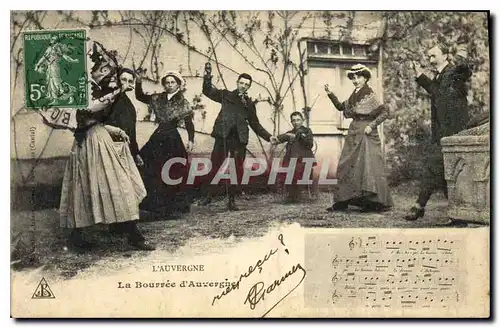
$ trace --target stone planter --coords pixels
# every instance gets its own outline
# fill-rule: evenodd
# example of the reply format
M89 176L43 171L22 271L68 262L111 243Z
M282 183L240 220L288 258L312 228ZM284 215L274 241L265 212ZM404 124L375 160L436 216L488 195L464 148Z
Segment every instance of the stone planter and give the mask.
M448 214L451 219L462 220L489 224L490 220L490 128L489 122L474 128L463 131L455 135L447 137L441 139L442 150L444 159L445 177L447 182L449 205Z

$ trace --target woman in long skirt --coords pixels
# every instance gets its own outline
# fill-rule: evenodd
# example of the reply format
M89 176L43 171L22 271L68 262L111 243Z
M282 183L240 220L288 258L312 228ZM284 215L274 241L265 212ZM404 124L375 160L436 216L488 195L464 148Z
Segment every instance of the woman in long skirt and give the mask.
M153 246L147 243L136 225L139 215L139 204L146 195L146 191L140 175L136 167L127 142L113 142L111 135L118 136L128 141L128 137L123 130L102 123L111 103L116 97L119 90L96 100L89 110L79 110L76 117L78 124L75 133L75 138L64 175L60 208L61 227L72 229L70 240L76 247L87 248L91 245L82 238L82 228L100 224L117 224L119 230L128 236L128 242L131 246L143 250L154 250Z
M369 69L364 65L359 64L352 67L348 73L348 77L356 88L347 101L341 102L329 89L328 85L324 85L327 93L337 110L342 111L345 117L354 119L350 125L341 154L337 170L337 176L338 182L334 190L334 203L327 211L338 211L347 210L349 205L359 206L365 211L381 211L389 209L393 204L388 186L383 156L381 150L381 144L377 128L388 116L388 112L385 106L379 103L374 92L367 84L371 77Z
M136 82L136 98L140 101L149 105L155 116L158 126L149 139L140 151L140 155L145 163L141 171L148 194L141 206L142 209L165 214L170 214L189 211L192 198L184 181L178 185L168 185L162 177L163 166L171 158L181 158L186 161L186 165L178 163L172 165L168 173L171 179L186 177L188 172L188 153L193 147L195 134L193 120L193 112L188 102L183 95L184 80L178 72L169 72L160 80L165 90L163 93L147 94L143 92L140 73ZM187 149L178 131L178 125L183 121L188 134Z

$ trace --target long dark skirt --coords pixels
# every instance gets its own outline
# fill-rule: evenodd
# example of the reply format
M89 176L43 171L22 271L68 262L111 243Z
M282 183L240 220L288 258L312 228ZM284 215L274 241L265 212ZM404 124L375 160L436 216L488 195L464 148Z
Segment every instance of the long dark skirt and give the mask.
M344 143L337 170L337 175L338 183L334 189L334 202L348 202L353 205L360 206L376 206L389 207L393 205L392 200L388 186L384 162L381 150L381 144L377 129L374 129L370 135L364 134L364 129L371 122L365 121L354 120L349 127L349 131Z
M186 177L188 172L188 167L178 163L171 166L169 172L170 178L174 180L180 177L184 178L180 185L169 185L164 182L162 178L162 170L165 163L171 158L178 157L188 160L188 155L186 149L179 133L176 127L168 124L160 124L140 151L140 155L144 161L144 165L141 170L141 174L147 191L147 195L141 205L141 209L156 211L168 214L176 212L187 212L192 201L189 189L185 184Z

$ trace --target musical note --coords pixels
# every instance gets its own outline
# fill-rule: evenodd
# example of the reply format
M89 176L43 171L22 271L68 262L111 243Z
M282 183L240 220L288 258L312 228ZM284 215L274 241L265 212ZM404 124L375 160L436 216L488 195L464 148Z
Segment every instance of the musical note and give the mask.
M335 284L339 279L338 274L336 271L335 273L331 280L333 281L331 282Z
M383 240L375 236L349 236L344 246L348 253L340 252L334 256L331 262L331 303L352 306L360 305L374 307L378 306L387 307L448 307L458 303L460 298L460 280L456 269L459 265L460 241L449 238L414 238L407 240L399 240L395 238Z
M353 237L349 243L349 248L352 250L355 246L354 239Z
M332 260L332 264L335 268L339 263L338 258L338 255L336 255L334 259Z
M337 290L335 289L336 290L332 293L331 300L332 298L332 303L335 304L338 300L340 298L338 294L337 295Z

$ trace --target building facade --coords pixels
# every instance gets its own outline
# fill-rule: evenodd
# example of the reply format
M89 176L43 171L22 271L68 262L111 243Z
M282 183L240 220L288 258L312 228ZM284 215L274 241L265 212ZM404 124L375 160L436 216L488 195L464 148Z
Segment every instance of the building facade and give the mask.
M308 124L315 136L315 154L320 163L328 163L329 177L334 177L343 142L349 123L333 106L326 95L323 85L328 84L341 100L347 99L353 88L345 72L354 64L361 63L370 67L372 74L371 86L381 98L383 93L381 79L381 51L374 42L384 30L380 13L362 12L314 12L278 13L260 12L238 13L235 30L245 31L249 23L259 21L258 28L239 39L222 32L214 24L207 35L196 20L186 19L174 30L156 28L137 12L128 15L136 15L141 24L123 19L123 13L107 12L108 24L92 24L91 12L73 12L79 20L65 18L62 12L48 12L44 20L44 29L87 28L91 39L102 43L107 49L116 51L121 65L129 67L141 66L148 69L150 79L144 82L145 91L154 92L163 90L157 81L166 71L177 70L186 78L185 96L192 104L196 103L195 120L195 155L208 156L214 143L209 134L221 106L201 94L203 70L206 62L212 62L215 86L234 90L238 74L245 72L252 74L254 81L248 95L257 101L257 112L262 125L272 133L282 133L291 128L289 114L299 110L308 116ZM52 129L43 124L38 114L23 108L24 90L23 67L12 63L12 89L11 158L13 162L13 178L15 185L28 183L53 184L60 183L65 161L73 141L72 132ZM139 121L137 128L139 146L145 143L156 127L152 121L144 120L150 115L147 106L137 101L131 92L130 97L136 106ZM248 156L282 156L282 147L274 148L251 132ZM268 37L274 42L283 41L289 55L286 59L279 51L273 62L273 46L265 45ZM22 46L22 40L17 40L11 49L14 54ZM204 13L207 20L217 16L221 13ZM47 175L47 165L53 166L52 175ZM276 106L278 96L282 99L280 108ZM285 71L284 59L291 62ZM186 132L182 130L181 134L187 142ZM152 40L153 49L147 40ZM248 35L252 35L252 40L248 41Z

